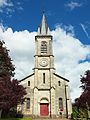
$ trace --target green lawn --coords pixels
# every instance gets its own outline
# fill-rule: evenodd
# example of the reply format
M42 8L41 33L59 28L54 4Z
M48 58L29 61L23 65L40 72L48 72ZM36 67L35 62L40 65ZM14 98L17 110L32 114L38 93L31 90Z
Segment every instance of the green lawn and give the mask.
M1 120L33 120L30 118L8 118L6 119L0 119Z

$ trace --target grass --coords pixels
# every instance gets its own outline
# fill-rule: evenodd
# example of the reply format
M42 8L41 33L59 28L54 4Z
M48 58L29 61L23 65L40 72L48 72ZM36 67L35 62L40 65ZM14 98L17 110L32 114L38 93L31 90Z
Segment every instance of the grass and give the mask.
M0 119L1 120L33 120L30 118L2 118L4 119Z

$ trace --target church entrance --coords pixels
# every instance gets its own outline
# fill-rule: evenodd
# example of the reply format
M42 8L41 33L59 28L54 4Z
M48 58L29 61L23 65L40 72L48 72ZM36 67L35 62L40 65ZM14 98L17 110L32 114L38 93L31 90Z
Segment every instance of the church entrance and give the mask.
M40 103L40 115L43 116L48 116L49 111L48 110L48 103Z

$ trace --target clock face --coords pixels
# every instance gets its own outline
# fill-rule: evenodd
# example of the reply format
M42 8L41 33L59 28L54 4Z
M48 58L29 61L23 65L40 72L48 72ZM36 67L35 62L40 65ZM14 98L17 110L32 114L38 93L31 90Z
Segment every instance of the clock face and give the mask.
M48 65L47 59L43 59L40 61L40 65L44 67Z

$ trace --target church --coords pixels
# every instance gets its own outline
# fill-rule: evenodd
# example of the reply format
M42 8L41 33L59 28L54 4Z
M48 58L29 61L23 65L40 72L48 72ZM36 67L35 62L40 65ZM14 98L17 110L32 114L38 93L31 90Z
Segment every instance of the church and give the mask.
M24 103L20 105L18 105L18 111L21 111L23 115L27 116L40 117L64 117L68 118L71 116L72 110L72 106L70 96L69 84L69 80L57 74L56 74L54 66L54 59L52 43L53 41L53 37L50 33L50 31L46 21L45 15L43 14L40 26L38 28L37 34L35 37L35 47L34 64L33 73L25 78L21 80L20 79L20 84L26 87L26 91L27 93L25 97L26 98Z

